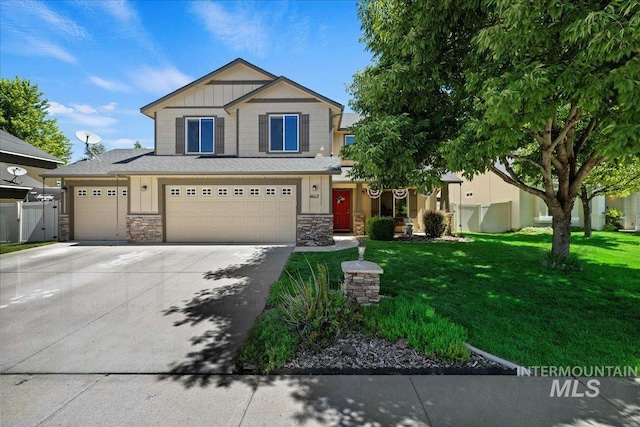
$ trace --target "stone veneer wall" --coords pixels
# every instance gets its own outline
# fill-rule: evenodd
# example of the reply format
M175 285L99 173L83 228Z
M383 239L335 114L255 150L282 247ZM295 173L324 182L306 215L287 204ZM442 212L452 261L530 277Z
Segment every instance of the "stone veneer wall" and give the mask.
M329 246L334 244L333 233L333 214L297 214L296 241L297 246Z
M58 241L63 242L69 241L70 237L70 218L68 214L60 214L58 218Z
M162 215L149 214L145 215L139 214L141 215L127 215L126 220L126 233L128 241L134 243L161 243L163 240Z
M357 236L361 236L365 235L365 216L362 214L358 213L353 215L353 222L354 234Z

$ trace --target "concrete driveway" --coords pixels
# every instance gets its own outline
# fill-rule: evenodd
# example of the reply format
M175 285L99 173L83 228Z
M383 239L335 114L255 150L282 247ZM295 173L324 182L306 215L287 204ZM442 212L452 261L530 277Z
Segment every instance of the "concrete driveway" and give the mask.
M4 255L0 259L0 343L0 372L4 374L31 373L133 373L178 374L227 373L233 369L233 358L255 319L264 308L270 285L278 278L291 251L291 246L228 245L224 246L197 245L117 246L62 243L50 246Z

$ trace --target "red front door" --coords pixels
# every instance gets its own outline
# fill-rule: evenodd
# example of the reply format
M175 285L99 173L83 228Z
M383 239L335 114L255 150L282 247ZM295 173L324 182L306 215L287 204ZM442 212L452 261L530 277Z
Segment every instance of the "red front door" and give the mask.
M350 211L351 203L350 198L351 194L351 190L333 190L332 204L334 221L334 230L351 230L351 222Z

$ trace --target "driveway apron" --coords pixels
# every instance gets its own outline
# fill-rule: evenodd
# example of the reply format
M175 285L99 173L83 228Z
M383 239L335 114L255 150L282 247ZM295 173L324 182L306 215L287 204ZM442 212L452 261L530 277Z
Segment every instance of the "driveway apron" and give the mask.
M233 360L254 321L264 308L271 284L278 278L291 251L292 246L244 245L158 245L154 246L104 245L84 245L80 243L65 243L1 256L0 261L0 338L0 373L142 373L177 374L230 373L233 369Z

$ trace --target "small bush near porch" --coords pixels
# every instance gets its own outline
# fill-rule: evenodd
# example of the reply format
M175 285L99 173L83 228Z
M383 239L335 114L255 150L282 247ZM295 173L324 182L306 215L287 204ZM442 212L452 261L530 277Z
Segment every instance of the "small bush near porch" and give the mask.
M524 366L632 366L640 368L640 273L640 234L595 232L592 238L584 239L581 232L572 234L572 252L582 266L581 270L563 272L545 268L542 263L550 248L550 235L513 233L495 235L473 234L471 243L415 243L368 241L365 259L379 264L384 270L381 280L381 294L385 296L380 306L364 310L363 322L354 322L355 327L367 329L384 337L391 331L408 335L410 331L392 326L403 313L432 313L441 325L437 335L448 337L452 350L449 356L456 358L457 344L463 340L479 348ZM282 329L282 323L278 322L276 298L288 285L284 276L273 285L267 310L256 324L240 361L256 364L256 354L263 358L259 365L272 369L292 355L297 347L296 338ZM340 262L357 258L356 248L337 252L293 254L285 267L291 271L322 263L327 265L333 287L338 287L341 276ZM433 351L423 346L422 351Z

